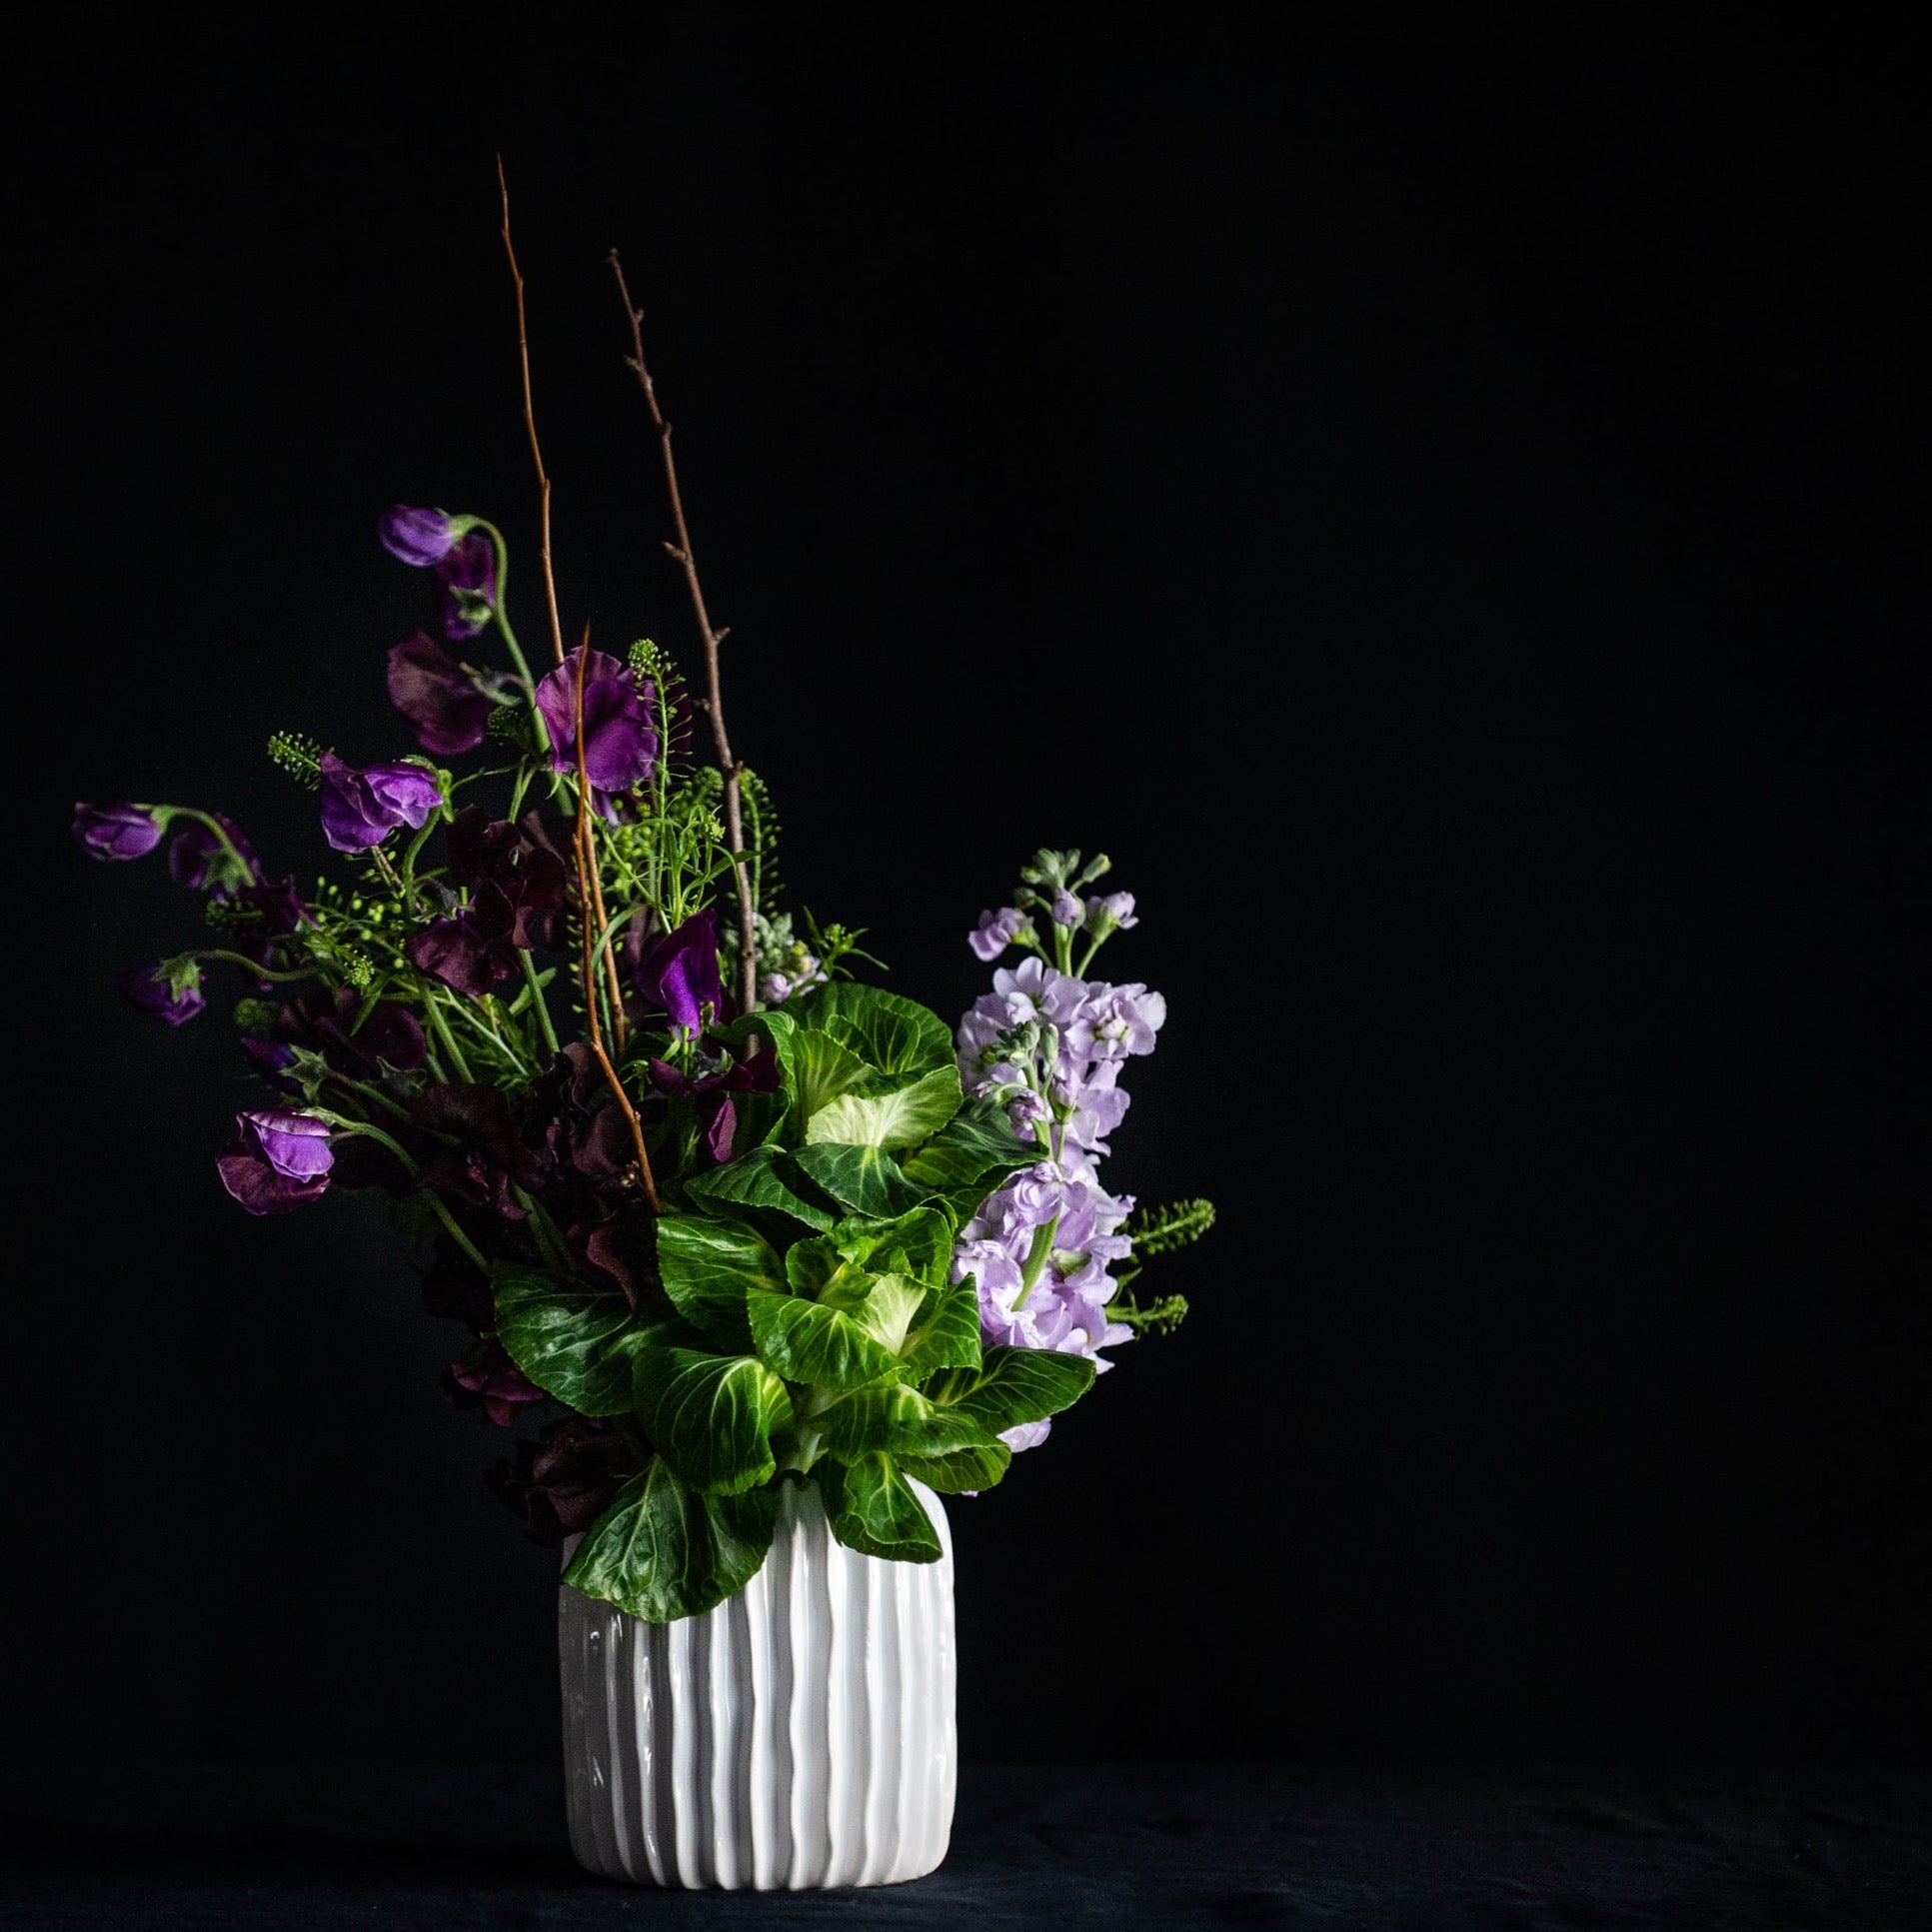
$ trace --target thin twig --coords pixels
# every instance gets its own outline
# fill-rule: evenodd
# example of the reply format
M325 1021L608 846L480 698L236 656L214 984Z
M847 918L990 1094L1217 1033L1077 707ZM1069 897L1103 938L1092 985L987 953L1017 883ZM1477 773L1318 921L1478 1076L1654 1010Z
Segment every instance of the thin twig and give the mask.
M525 287L512 242L507 179L501 154L496 157L503 217L502 236L516 291L519 345L525 420L538 477L540 496L540 552L555 659L560 666L565 660L561 623L552 562L551 529L551 483L543 461L535 419L527 333Z
M710 719L718 761L724 773L727 839L737 891L740 941L739 987L741 1009L749 1014L755 1007L757 986L755 905L746 864L740 798L741 765L732 754L722 707L719 647L726 632L714 628L709 618L684 511L672 445L672 425L664 418L644 357L641 335L642 312L632 302L617 249L609 257L631 327L633 351L627 362L636 374L659 437L677 540L666 547L684 570L705 651L708 697L703 707Z
M595 815L580 811L579 820L585 841L587 868L595 915L595 931L601 936L608 926L608 916L595 849ZM610 994L612 1028L620 1051L627 1044L628 1022L624 1011L622 988L614 951L606 948L601 953ZM590 625L588 620L584 629L579 679L581 714L581 690L586 673L590 644ZM579 763L583 767L585 755L580 726Z
M598 992L592 946L592 882L595 872L590 833L591 791L587 771L584 724L584 694L589 641L579 655L574 698L577 772L579 788L575 851L580 897L581 974L591 1046L612 1092L622 1110L634 1142L644 1192L654 1214L662 1214L662 1204L656 1185L639 1117L607 1053L598 1012Z
M580 924L584 931L582 981L592 1048L611 1091L625 1117L636 1149L644 1192L654 1213L662 1211L639 1117L605 1049L598 1012L597 985L589 939L596 896L589 835L590 791L585 757L583 706L588 644L580 659L576 684L576 735L579 788L579 816L575 846L580 898ZM502 237L516 290L525 421L539 484L541 515L541 559L555 656L559 665L566 662L551 551L551 482L544 463L535 420L529 361L524 285L512 242L506 173L499 154L498 169L503 215Z

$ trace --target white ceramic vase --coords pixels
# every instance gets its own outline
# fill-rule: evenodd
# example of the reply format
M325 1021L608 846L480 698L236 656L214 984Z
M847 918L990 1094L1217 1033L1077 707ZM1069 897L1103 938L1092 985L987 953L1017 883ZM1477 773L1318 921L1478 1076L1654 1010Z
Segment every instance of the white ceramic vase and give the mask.
M672 1887L798 1889L889 1884L923 1876L941 1864L949 1844L957 1775L952 1542L944 1509L932 1491L914 1483L944 1546L941 1561L926 1564L880 1560L850 1550L833 1538L817 1484L785 1483L772 1552L747 1588L703 1616L653 1626L566 1587L561 1590L560 1634L569 1825L574 1853L587 1869L616 1880Z

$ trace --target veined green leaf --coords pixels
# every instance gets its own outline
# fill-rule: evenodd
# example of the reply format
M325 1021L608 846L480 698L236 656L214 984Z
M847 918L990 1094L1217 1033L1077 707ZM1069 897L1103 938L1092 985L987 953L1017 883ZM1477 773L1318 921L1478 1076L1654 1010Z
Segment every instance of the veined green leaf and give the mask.
M920 1204L920 1194L906 1179L892 1155L878 1147L822 1142L802 1146L794 1156L810 1178L852 1211L880 1219L895 1217Z
M737 1495L708 1494L687 1485L660 1454L643 1473L629 1481L590 1528L562 1579L578 1591L652 1623L666 1623L706 1612L741 1589L761 1568L773 1538L778 1500L775 1490L763 1489Z
M937 1208L922 1206L886 1222L847 1218L832 1231L832 1241L847 1258L874 1271L905 1274L930 1286L946 1281L950 1268L955 1228Z
M890 1273L875 1276L863 1304L853 1312L860 1325L898 1360L912 1322L926 1298L925 1285L903 1275Z
M848 1312L797 1296L760 1292L750 1295L748 1308L754 1340L762 1361L790 1382L850 1390L900 1371L899 1359Z
M586 1415L604 1416L628 1412L632 1405L633 1359L643 1331L628 1299L613 1281L607 1286L591 1279L561 1276L510 1261L498 1261L491 1274L499 1338L517 1365L536 1385Z
M821 1480L833 1534L848 1547L886 1559L930 1562L939 1560L944 1550L931 1518L889 1454L862 1454L851 1459L824 1457L814 1470Z
M915 1075L955 1063L955 1048L951 1029L939 1015L909 998L849 981L837 981L816 988L792 1008L801 1026L822 1030L886 1076Z
M785 1268L788 1283L795 1293L816 1300L830 1297L828 1304L848 1308L859 1305L870 1285L870 1273L847 1259L834 1235L803 1238L786 1251Z
M982 1097L967 1101L937 1133L904 1161L907 1177L923 1189L950 1195L963 1192L983 1179L974 1203L999 1185L998 1177L1041 1159L1046 1151L1034 1141L1023 1141L1013 1133L1003 1107Z
M686 1482L701 1489L733 1494L760 1485L775 1473L776 1464L770 1441L772 1429L791 1425L794 1413L783 1381L754 1356L713 1354L675 1345L645 1347L636 1360L636 1405L650 1436Z
M1007 1471L1012 1453L1003 1442L961 1449L936 1458L902 1455L895 1458L902 1473L944 1494L983 1491L996 1485Z
M854 1085L878 1071L867 1060L828 1033L807 1027L794 1030L782 1050L790 1082L795 1092L799 1118L802 1124Z
M811 1114L805 1125L805 1140L897 1149L916 1146L943 1127L957 1111L964 1098L957 1069L949 1065L924 1073L908 1085L868 1096L847 1092Z
M665 1289L677 1307L694 1324L724 1341L746 1343L745 1298L752 1289L785 1290L785 1270L776 1251L755 1231L741 1223L694 1214L666 1213L656 1221L658 1262Z
M980 1369L982 1358L977 1290L969 1279L935 1290L901 1350L907 1371L916 1381L939 1369L953 1367Z
M844 1460L873 1451L939 1456L964 1448L985 1446L994 1436L973 1415L939 1405L904 1383L884 1382L862 1387L840 1397L816 1420L825 1429L829 1449Z
M705 1200L728 1201L782 1212L822 1231L834 1226L835 1214L799 1190L812 1185L787 1154L769 1144L685 1181L687 1191Z
M939 1405L975 1419L990 1436L1022 1423L1043 1419L1069 1406L1092 1385L1097 1370L1088 1357L1052 1350L995 1346L983 1350L982 1366L977 1376L956 1369L927 1384L927 1391Z

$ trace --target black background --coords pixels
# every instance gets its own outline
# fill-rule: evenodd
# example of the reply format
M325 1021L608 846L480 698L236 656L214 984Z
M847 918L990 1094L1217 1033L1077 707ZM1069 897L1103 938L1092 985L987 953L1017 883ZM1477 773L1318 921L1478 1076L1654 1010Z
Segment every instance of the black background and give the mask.
M566 18L503 40L469 15L415 9L367 36L276 21L78 25L15 67L10 392L12 748L35 768L12 817L13 1277L7 1303L9 1706L41 1749L90 1755L544 1755L554 1751L553 1556L524 1544L476 1477L501 1438L437 1392L458 1332L427 1319L376 1210L348 1200L257 1223L221 1194L210 1163L249 1088L219 1015L172 1034L126 1011L107 979L198 931L160 865L97 869L65 843L69 801L137 796L225 808L277 868L319 867L311 804L259 752L285 726L368 760L406 748L382 694L382 655L428 608L372 534L393 499L489 513L509 528L524 636L535 634L533 504L491 170L500 147L515 191L568 625L692 644L604 251L623 246L679 441L741 748L777 791L796 899L870 930L895 986L955 1012L982 982L961 937L1035 843L1105 844L1145 917L1107 966L1163 987L1172 1010L1108 1174L1143 1197L1213 1193L1222 1224L1164 1279L1195 1302L1178 1338L1144 1342L995 1496L958 1504L964 1749L973 1756L1910 1758L1925 1741L1925 1278L1912 1123L1922 1042L1923 725L1906 701L1926 617L1905 299L1923 176L1898 48L1766 27L1354 36L1315 17L1278 32L961 11L901 29L853 12L731 10L701 25L651 7L597 32Z

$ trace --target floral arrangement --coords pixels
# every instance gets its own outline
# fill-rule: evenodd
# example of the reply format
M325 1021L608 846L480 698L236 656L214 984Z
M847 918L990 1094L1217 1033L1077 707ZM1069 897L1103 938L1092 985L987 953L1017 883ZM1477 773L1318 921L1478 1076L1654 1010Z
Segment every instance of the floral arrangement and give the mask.
M171 878L201 899L209 931L199 944L120 978L127 999L172 1026L201 1015L219 976L231 985L242 1050L269 1096L240 1114L216 1170L229 1195L257 1216L299 1209L340 1188L378 1190L423 1264L428 1308L467 1324L475 1345L445 1373L449 1395L507 1428L541 1422L489 1479L540 1541L581 1534L566 1580L647 1620L705 1612L755 1575L771 1542L781 1482L818 1482L837 1538L877 1557L930 1562L941 1546L910 1479L950 1494L989 1489L1109 1365L1101 1351L1180 1319L1180 1297L1143 1304L1131 1289L1141 1261L1197 1237L1213 1218L1204 1200L1148 1212L1105 1190L1097 1171L1129 1103L1122 1072L1154 1046L1165 1002L1143 985L1090 977L1099 949L1138 924L1131 894L1096 892L1108 860L1038 851L1007 906L981 916L968 942L981 963L1014 956L955 1029L922 1004L854 979L863 934L784 910L768 789L730 749L720 686L720 632L707 615L670 444L618 259L635 371L663 452L676 543L699 625L706 689L695 701L666 650L647 640L620 656L565 641L550 563L550 492L531 406L522 285L513 249L527 426L538 475L551 668L536 676L510 622L506 539L485 518L397 506L380 520L381 542L432 586L436 623L389 651L387 691L419 751L361 765L292 732L270 740L273 760L315 794L322 838L347 864L309 893L264 867L240 827L218 812L166 804L79 805L73 831L95 859L130 862L166 845ZM457 656L488 641L502 652L494 665ZM693 750L703 718L714 759Z

